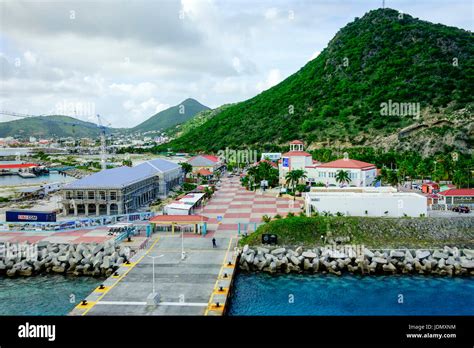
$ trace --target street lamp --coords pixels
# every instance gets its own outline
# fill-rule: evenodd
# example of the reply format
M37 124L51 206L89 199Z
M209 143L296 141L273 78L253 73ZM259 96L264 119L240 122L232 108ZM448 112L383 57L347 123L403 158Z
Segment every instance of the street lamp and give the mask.
M184 244L184 232L182 228L181 234L181 238L182 236L181 241L181 260L183 261L185 259Z
M152 287L152 294L156 294L155 287L155 258L159 258L164 256L165 255L160 255L158 256L147 256L151 258L152 258L153 262L152 263L153 266L152 271L153 274L152 275L153 282Z

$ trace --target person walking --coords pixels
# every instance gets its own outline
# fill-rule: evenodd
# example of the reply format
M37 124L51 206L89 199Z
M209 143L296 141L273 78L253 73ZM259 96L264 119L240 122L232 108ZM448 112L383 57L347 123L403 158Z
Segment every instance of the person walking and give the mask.
M212 240L213 248L217 248L216 241L216 240L214 237Z

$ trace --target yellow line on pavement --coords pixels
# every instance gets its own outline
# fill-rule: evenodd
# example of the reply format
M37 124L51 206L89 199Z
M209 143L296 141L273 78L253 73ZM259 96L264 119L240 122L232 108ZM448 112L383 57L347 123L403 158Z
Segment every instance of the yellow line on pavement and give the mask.
M208 315L209 309L212 303L212 300L214 296L214 291L217 287L219 279L219 277L227 263L227 259L229 251L233 241L234 237L231 237L223 262L221 268L220 268L218 276L214 285L213 291L208 302L208 305L206 310L204 314L206 316Z
M148 254L158 241L159 241L160 237L159 236L156 240L138 260L128 267L128 270L121 275L116 281L116 282L109 287L90 307L81 315L84 316L90 311L88 310L92 309L101 299L125 277L139 262Z

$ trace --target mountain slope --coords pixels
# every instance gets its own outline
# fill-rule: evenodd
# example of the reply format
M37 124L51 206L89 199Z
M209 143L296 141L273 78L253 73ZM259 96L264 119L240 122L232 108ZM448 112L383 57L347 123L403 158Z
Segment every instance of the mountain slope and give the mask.
M185 122L193 117L201 111L210 109L208 107L201 104L197 101L191 98L188 98L178 105L171 107L156 114L137 126L130 130L142 132L153 130L165 130L178 124Z
M26 138L31 136L38 137L97 137L100 133L100 129L96 124L79 120L72 117L66 116L53 115L51 116L43 116L31 117L5 122L0 123L0 137L16 136Z
M322 146L323 142L339 143L349 145L381 145L391 147L401 146L415 148L428 152L446 145L465 151L469 149L472 139L469 135L472 130L474 70L474 46L471 34L465 30L422 21L405 14L400 19L398 11L390 9L381 9L372 11L350 23L339 31L320 55L281 83L249 100L231 106L205 123L166 145L167 148L186 151L216 151L226 147L261 146L284 144L295 138L301 138L314 147ZM420 107L420 114L382 116L382 103L414 103ZM429 124L419 131L427 136L399 136L401 130L412 124ZM441 120L447 120L448 124L439 128Z
M226 104L214 109L204 110L198 113L194 116L185 122L177 125L166 130L166 135L173 137L181 136L200 126L208 121L217 115L224 110L231 106L233 104Z

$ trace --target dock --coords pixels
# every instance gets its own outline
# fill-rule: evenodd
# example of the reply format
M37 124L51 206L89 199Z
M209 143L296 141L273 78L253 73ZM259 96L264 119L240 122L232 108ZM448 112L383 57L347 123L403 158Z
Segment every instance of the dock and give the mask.
M216 237L217 248L212 247L212 238L187 236L182 240L181 235L160 234L151 241L149 247L134 255L130 263L122 266L99 287L94 290L86 299L78 304L70 314L75 316L136 315L222 315L226 312L231 285L236 267L236 254L234 249L237 245L237 237ZM155 280L155 292L159 297L159 301L151 304L147 299L153 291L153 272ZM184 261L181 254L181 243L183 243L185 254Z

